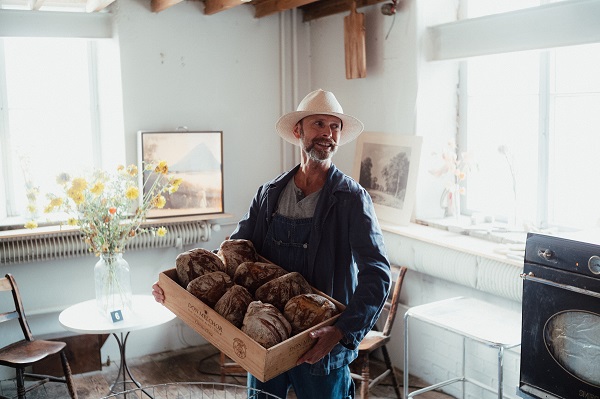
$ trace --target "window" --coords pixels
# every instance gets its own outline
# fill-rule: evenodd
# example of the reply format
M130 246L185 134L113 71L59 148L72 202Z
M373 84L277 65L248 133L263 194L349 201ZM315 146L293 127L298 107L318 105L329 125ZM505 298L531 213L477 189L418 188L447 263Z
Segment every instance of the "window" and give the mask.
M55 180L59 173L65 172L73 174L103 166L100 102L96 42L82 39L48 38L5 38L0 41L0 112L1 185L0 190L0 225L13 225L21 227L26 220L37 217L38 223L43 224L49 217L42 212L46 204L45 194L49 191L56 191Z
M475 57L461 62L459 143L477 156L480 172L469 177L464 207L467 213L480 212L509 222L515 216L538 227L587 228L597 226L600 221L600 206L597 199L600 195L600 186L597 181L600 174L600 165L596 160L600 142L600 77L597 72L600 68L600 43L550 49Z

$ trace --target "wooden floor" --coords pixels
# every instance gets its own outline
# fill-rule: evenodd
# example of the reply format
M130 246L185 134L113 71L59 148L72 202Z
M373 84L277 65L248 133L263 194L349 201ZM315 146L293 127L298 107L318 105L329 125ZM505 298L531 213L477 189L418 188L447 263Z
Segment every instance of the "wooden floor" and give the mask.
M146 356L129 361L131 373L139 382L146 392L156 399L166 399L243 398L266 397L255 395L248 395L245 388L246 380L245 373L226 377L223 385L219 372L219 352L210 344L202 346ZM118 366L114 363L109 366L104 366L102 371L75 375L75 382L79 399L122 398L148 398L130 382L123 388L123 384L119 384L113 392L120 392L126 389L134 392L126 395L109 396L110 386L117 378ZM49 383L27 394L28 399L68 399L69 397L65 384ZM391 378L387 377L382 383L372 389L370 399L397 398L391 383ZM9 396L15 395L14 381L0 381L0 395ZM417 396L421 399L448 399L453 397L433 391ZM423 382L410 378L411 392L423 386ZM376 369L382 367L376 360L371 367ZM398 369L397 376L402 384L402 373ZM294 393L290 392L287 399L296 399ZM356 397L360 397L358 385ZM275 399L271 395L266 399Z

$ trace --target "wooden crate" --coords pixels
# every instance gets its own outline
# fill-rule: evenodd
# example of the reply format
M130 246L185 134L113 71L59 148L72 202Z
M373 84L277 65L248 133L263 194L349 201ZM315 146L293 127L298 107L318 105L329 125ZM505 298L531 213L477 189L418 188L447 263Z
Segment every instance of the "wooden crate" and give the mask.
M178 284L176 269L169 269L159 274L159 284L165 293L165 306L195 331L262 382L266 381L294 367L300 356L304 353L314 344L314 340L308 336L310 332L323 326L332 325L338 318L339 314L317 325L270 348L266 349ZM328 298L337 306L340 311L344 309L344 305L317 290L314 291Z

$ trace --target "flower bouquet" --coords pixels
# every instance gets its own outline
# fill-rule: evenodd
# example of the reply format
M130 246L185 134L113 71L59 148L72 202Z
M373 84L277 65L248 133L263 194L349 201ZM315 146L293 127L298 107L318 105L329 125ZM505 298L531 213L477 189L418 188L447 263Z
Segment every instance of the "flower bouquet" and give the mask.
M138 181L144 177L135 165L119 166L114 174L100 170L94 172L90 178L80 177L71 178L68 174L64 173L58 176L57 183L62 187L63 195L48 194L49 203L43 212L65 211L69 216L66 224L79 227L82 236L90 251L100 258L95 268L96 290L96 297L100 310L105 314L120 310L131 310L131 290L129 278L129 266L122 256L126 243L138 234L151 233L161 237L167 234L167 228L146 228L142 227L148 211L154 208L162 208L166 203L165 195L176 192L183 180L168 175L168 164L163 161L154 164L148 163L143 166L148 175L143 182L141 195Z
M443 164L437 169L430 170L430 173L438 177L446 176L444 188L440 201L440 206L445 209L445 216L454 216L457 218L461 215L460 206L460 195L465 195L466 189L462 184L466 179L467 176L476 166L475 160L471 154L467 152L462 152L459 158L457 154L457 148L455 140L450 140L440 154L434 153L433 155L440 156Z

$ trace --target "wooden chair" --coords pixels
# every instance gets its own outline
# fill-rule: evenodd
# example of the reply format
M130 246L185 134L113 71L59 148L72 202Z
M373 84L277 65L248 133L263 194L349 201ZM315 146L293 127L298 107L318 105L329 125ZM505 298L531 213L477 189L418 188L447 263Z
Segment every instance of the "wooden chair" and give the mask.
M14 310L0 314L0 324L17 318L24 336L24 340L13 343L0 349L0 365L16 369L17 395L18 399L25 399L27 392L50 381L63 383L67 384L69 394L72 399L77 399L77 394L73 382L70 367L65 352L66 344L62 342L39 340L35 340L26 319L20 294L15 280L11 274L7 274L4 278L0 278L0 292L11 291L14 303ZM60 354L65 378L59 378L47 375L34 374L25 372L25 368L53 354ZM25 388L25 377L37 380L37 382ZM0 398L7 399L4 395Z
M225 382L225 376L233 374L239 374L242 376L246 376L246 371L237 363L231 360L224 352L220 352L220 382L223 383Z
M406 267L401 267L392 293L391 303L386 304L386 309L389 305L388 316L382 331L371 330L362 341L359 346L359 353L358 357L352 364L353 369L360 370L361 375L352 373L352 377L361 382L360 393L362 399L368 399L369 395L369 390L379 383L387 376L391 375L393 385L398 399L401 399L400 387L388 352L386 346L391 337L391 333L397 311L402 286L407 269ZM380 375L371 378L370 363L370 356L377 348L381 348L386 368Z

